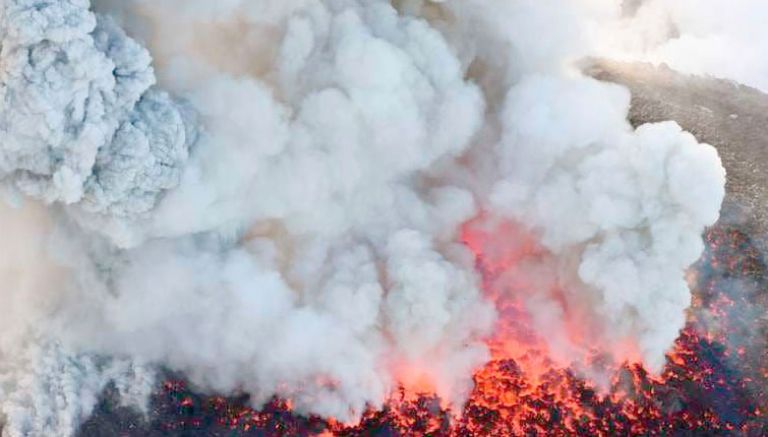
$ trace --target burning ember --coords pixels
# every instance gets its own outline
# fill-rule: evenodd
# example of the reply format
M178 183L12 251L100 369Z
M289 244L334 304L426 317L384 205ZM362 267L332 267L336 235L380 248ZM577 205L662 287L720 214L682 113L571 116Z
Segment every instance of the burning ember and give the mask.
M246 407L248 399L197 396L182 380L168 380L155 398L150 427L163 433L180 434L205 430L212 435L255 435L278 436L301 435L445 435L449 436L484 435L764 435L768 432L768 420L764 412L768 407L768 347L768 322L764 317L755 323L768 307L768 296L765 289L768 270L748 235L738 229L719 226L707 233L707 249L692 278L695 296L688 323L668 357L668 362L661 375L653 376L640 365L628 363L610 372L612 376L607 388L596 387L573 370L553 364L540 349L531 348L511 356L507 344L498 339L491 340L494 359L474 375L475 388L460 414L444 408L435 396L425 393L413 395L402 390L392 398L382 411L369 411L359 424L347 425L314 417L306 418L293 413L289 402L275 399L258 412ZM82 429L82 436L97 432L104 413L95 415ZM486 285L497 276L480 258L477 264L484 269ZM120 430L128 435L144 435L137 422L130 422L133 429ZM504 317L502 325L516 319ZM754 313L754 317L744 317L745 313Z

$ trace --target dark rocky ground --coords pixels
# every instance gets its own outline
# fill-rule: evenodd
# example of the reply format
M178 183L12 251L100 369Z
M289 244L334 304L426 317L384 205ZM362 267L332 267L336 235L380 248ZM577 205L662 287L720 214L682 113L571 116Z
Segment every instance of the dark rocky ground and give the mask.
M723 80L685 76L663 67L592 60L585 64L584 71L598 79L623 84L631 90L633 98L630 119L633 125L673 119L701 140L718 148L728 173L727 194L721 221L707 236L708 250L699 266L700 284L695 292L700 313L697 317L707 331L724 330L727 335L722 344L706 341L696 355L700 358L722 353L723 343L740 350L737 360L723 359L721 373L739 376L750 403L764 409L768 407L765 367L768 358L767 335L768 282L766 266L768 241L768 96L754 89ZM145 418L127 409L120 407L114 390L107 390L91 419L81 427L80 437L115 436L311 435L325 428L318 420L295 417L277 403L267 406L259 422L250 429L232 425L232 419L246 399L211 399L196 394L182 386L171 386L167 383L156 393L149 416ZM706 419L694 429L671 428L662 435L765 435L768 431L765 418L754 417L724 418L736 424L751 424L749 428L709 428ZM723 391L702 386L692 379L680 390L678 403L694 400L704 405L721 403ZM393 429L377 425L358 435L402 435Z

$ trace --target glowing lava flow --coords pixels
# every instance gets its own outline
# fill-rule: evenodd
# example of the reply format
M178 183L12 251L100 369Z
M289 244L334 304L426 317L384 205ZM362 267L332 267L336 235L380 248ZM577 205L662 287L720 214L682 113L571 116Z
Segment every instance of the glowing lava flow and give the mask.
M661 375L654 378L640 366L627 364L613 371L609 386L601 391L582 379L570 368L559 367L535 347L535 339L526 336L524 311L513 304L501 308L505 333L513 332L518 338L512 342L499 337L489 341L495 358L474 376L475 387L460 416L441 408L440 400L430 395L396 394L382 411L369 411L358 425L351 426L293 414L288 403L276 399L258 412L245 407L248 399L205 398L190 391L180 382L168 382L156 397L151 426L166 433L186 433L204 430L210 435L238 434L278 436L313 435L365 436L372 435L498 436L519 435L768 435L768 420L764 414L768 404L768 321L765 317L768 300L766 289L768 269L746 234L737 229L720 227L709 231L707 251L694 271L695 297L688 324L668 357L668 363ZM517 261L499 253L491 263L481 264L486 285L504 273L504 264ZM535 254L538 248L531 242L521 238L516 253ZM479 242L480 234L466 234L469 246Z

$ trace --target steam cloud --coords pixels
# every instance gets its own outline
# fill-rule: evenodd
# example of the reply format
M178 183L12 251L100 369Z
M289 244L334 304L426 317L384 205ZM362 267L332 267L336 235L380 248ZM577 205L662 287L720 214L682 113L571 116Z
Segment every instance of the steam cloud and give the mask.
M625 23L619 1L448 1L282 0L278 1L140 0L1 0L0 7L0 177L9 205L0 209L3 236L0 263L0 422L5 436L71 434L92 409L103 386L114 380L125 402L140 405L152 388L154 369L161 366L182 372L203 390L250 393L256 406L275 394L292 399L298 411L354 421L367 407L380 407L396 384L427 384L445 399L459 405L471 389L471 374L489 358L484 341L492 332L498 314L482 293L472 254L460 241L460 226L481 214L514 223L537 238L547 255L514 272L535 279L515 292L523 296L554 357L579 361L595 345L619 358L621 345L632 342L649 368L658 369L683 323L690 296L683 274L702 252L701 231L717 220L726 178L715 150L668 122L633 129L627 124L628 91L580 76L569 62L605 49L593 44L595 23ZM587 327L584 343L568 338L568 323Z

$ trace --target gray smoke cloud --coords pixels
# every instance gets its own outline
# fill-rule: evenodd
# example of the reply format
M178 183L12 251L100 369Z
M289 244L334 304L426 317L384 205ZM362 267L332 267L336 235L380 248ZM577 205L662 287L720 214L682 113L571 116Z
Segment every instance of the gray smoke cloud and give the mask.
M111 18L91 14L85 1L48 2L4 2L0 18L2 33L2 101L0 123L3 127L3 145L0 157L0 179L24 194L49 202L60 202L74 206L85 215L106 216L108 221L135 220L152 209L160 193L178 185L190 144L194 137L194 127L185 125L184 111L164 92L151 88L155 81L149 53L117 27Z
M202 390L250 393L255 407L275 395L290 398L298 411L353 421L367 408L381 406L398 385L429 387L453 405L462 404L472 387L471 374L490 358L484 340L492 334L497 311L483 293L472 253L460 242L462 225L481 214L512 221L541 244L547 256L509 269L525 286L513 290L526 301L535 326L557 358L567 362L582 360L588 346L569 337L566 325L579 323L590 333L584 341L623 360L619 346L631 341L649 368L658 369L682 325L690 297L683 274L702 252L701 232L718 218L725 175L716 153L671 122L631 129L626 119L630 96L624 89L582 77L569 63L599 50L590 42L592 24L612 16L616 5L590 0L424 2L416 0L150 1L0 0L0 179L12 205L0 210L1 228L10 230L0 253L0 301L7 310L0 322L0 418L4 435L70 435L89 413L105 384L115 381L126 403L140 405L151 389L153 370L162 367L185 373Z

